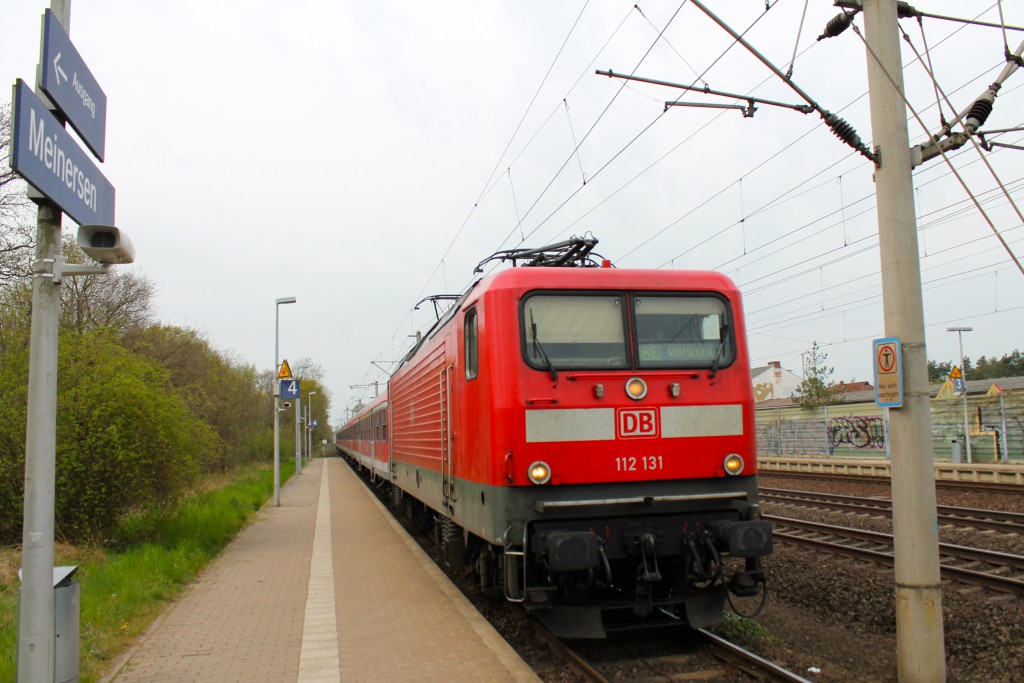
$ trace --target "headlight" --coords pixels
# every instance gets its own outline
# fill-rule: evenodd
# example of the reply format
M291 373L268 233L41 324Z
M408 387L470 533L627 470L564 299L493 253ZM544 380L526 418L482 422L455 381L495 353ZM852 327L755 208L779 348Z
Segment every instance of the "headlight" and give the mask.
M645 397L647 392L647 385L640 377L633 377L626 382L625 389L627 396L635 400L639 400Z
M549 482L551 477L551 470L548 464L542 461L536 461L528 468L528 477L532 483L539 485L545 484Z
M733 476L741 474L744 470L745 464L743 458L739 455L734 453L726 456L723 466L726 473Z

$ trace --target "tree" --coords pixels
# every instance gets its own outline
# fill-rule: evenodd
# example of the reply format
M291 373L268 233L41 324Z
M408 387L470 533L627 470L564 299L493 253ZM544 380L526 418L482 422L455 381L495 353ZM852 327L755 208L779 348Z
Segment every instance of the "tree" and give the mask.
M144 327L153 322L152 301L156 291L155 283L142 274L116 269L104 274L70 277L64 277L59 288L60 308L59 320L61 328L81 333L98 329L111 329L123 335L135 328ZM30 320L32 289L30 279L8 281L0 291L0 304L5 310L6 315L0 315L0 326L9 319ZM62 246L62 258L67 263L81 263L86 260L72 237L65 236Z
M116 268L105 274L63 278L60 289L61 309L61 325L78 332L100 328L115 329L123 335L135 328L145 327L153 323L152 300L156 292L156 285L147 277L139 273ZM66 263L84 263L85 256L73 238L65 237L62 244L62 255Z
M269 387L263 392L260 374L254 366L230 359L213 348L203 334L192 329L161 325L133 329L125 338L125 344L136 353L155 362L168 370L171 384L188 405L192 413L214 429L221 438L217 450L206 453L200 463L205 471L224 471L238 464L269 453L269 449L262 450L256 446L271 426L272 409Z
M34 226L31 220L31 202L27 197L25 183L8 164L12 134L10 108L6 103L0 102L0 286L10 281L28 279L34 242Z
M1014 349L1012 353L1003 355L1000 359L989 359L983 356L978 359L976 367L968 370L968 379L992 379L1024 376L1024 354Z
M948 378L953 366L953 362L940 362L929 360L927 363L930 383L939 383L943 382Z
M963 360L965 367L960 369L966 373L967 380L988 379L994 379L1024 376L1024 354L1018 350L1014 351L999 358L990 359L985 356L980 357L975 365L969 357ZM933 383L940 383L946 380L954 366L959 367L959 360L942 362L928 360L929 380Z
M794 393L793 400L804 409L811 409L826 405L833 405L844 401L844 394L832 383L833 368L825 365L828 355L821 351L814 340L811 350L804 359L804 379Z
M195 417L170 384L168 370L125 349L113 333L103 329L81 334L63 330L59 343L56 471L56 522L59 535L74 540L94 538L130 509L175 501L195 482L203 457L220 449L220 438L211 427ZM27 331L12 327L0 330L0 397L6 408L0 412L0 542L14 542L21 537L24 472L28 358Z

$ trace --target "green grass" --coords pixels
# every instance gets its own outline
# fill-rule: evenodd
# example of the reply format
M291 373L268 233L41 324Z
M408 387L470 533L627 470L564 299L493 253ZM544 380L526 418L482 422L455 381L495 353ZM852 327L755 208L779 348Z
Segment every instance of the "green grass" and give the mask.
M80 583L80 682L94 682L131 641L138 636L181 590L238 532L254 512L268 500L273 490L272 471L250 469L240 473L230 484L193 497L162 513L153 512L127 517L100 549L65 549L57 556L56 564L81 564L76 577ZM0 584L0 681L12 681L16 678L17 588L16 580ZM294 465L282 461L281 476L284 482L293 473Z
M777 642L764 626L753 620L728 611L724 614L724 619L709 630L729 640L739 640L749 643L772 643Z

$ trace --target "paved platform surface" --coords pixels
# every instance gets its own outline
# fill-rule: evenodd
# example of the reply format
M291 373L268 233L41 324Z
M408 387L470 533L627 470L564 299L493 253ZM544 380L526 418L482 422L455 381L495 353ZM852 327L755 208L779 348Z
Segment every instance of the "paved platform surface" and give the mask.
M109 683L403 681L537 681L535 675L372 496L345 463L336 458L317 459L282 488L280 507L264 506L258 517L152 626L102 681Z

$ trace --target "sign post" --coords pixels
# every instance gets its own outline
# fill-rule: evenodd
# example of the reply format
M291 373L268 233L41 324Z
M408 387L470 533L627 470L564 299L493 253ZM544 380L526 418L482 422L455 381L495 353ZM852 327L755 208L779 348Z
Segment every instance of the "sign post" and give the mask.
M17 680L22 683L53 683L57 672L56 657L68 643L77 642L78 614L74 614L75 639L57 639L54 580L55 478L59 289L62 211L81 224L114 225L114 189L30 87L20 80L14 86L11 167L44 196L34 198L38 205L36 241L33 270L25 460L25 477L21 598L18 610ZM106 97L85 66L63 28L70 20L70 0L51 0L52 10L44 14L43 59L49 58L47 35L56 35L51 44L59 49L50 60L56 78L51 96L59 110L75 126L95 154L102 159L104 151ZM40 88L50 83L46 64L40 64ZM70 92L79 98L78 110L66 95ZM89 107L89 120L83 114L82 107Z

